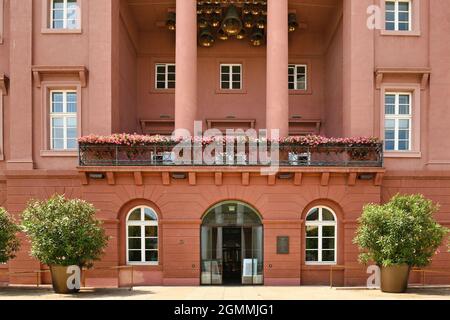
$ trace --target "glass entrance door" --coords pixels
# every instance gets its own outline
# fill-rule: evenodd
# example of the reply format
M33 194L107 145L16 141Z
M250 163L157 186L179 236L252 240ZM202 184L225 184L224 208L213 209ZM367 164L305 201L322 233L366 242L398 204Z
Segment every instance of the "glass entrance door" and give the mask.
M243 263L242 284L254 285L257 284L263 284L263 226L258 227L244 228L242 230L242 238L243 243L242 247Z
M223 251L223 284L230 285L235 285L241 283L242 268L242 235L241 228L236 228L228 227L223 229Z
M201 260L202 258L201 267L201 284L214 285L220 285L223 283L222 270L222 248L223 250L222 241L222 234L223 228L219 227L209 227L203 226L201 229Z
M263 230L262 221L253 209L244 204L236 202L226 202L215 207L205 216L201 230L201 284L206 285L234 285L238 284L249 285L258 285L264 283L263 274Z

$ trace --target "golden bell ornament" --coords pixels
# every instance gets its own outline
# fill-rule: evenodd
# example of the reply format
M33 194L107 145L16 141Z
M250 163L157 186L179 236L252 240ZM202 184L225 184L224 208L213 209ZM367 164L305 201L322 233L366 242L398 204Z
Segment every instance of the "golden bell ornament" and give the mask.
M208 28L207 28L200 30L199 38L199 42L200 46L205 47L212 47L215 41L214 37Z
M228 9L225 17L222 23L222 28L228 35L232 36L236 35L242 30L243 26L237 7L233 5L231 5Z

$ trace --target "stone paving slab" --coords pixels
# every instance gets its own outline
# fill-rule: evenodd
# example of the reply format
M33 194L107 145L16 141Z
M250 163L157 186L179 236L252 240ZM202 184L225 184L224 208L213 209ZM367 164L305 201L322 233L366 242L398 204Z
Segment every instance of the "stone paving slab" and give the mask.
M53 292L50 287L34 288L26 288L0 287L0 300L71 300L75 299L112 300L233 300L407 300L411 299L416 300L450 300L450 287L426 288L410 288L406 294L386 294L374 289L311 287L276 287L257 286L253 287L137 287L133 289L83 289L79 295L58 295Z

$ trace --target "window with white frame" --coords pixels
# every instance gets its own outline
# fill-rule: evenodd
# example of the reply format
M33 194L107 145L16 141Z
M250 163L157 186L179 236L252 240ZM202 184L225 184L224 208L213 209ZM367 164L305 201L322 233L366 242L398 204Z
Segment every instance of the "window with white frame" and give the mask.
M306 217L306 264L337 264L337 221L336 216L332 210L325 207L319 206L310 210Z
M386 30L397 31L411 31L412 12L411 7L411 0L391 0L385 2L385 26Z
M158 223L158 217L156 212L152 208L143 206L133 209L128 215L126 224L127 252L127 264L151 264L155 265L158 264L159 258Z
M385 122L384 129L385 151L410 151L412 147L412 95L411 93L385 93Z
M223 90L242 90L242 64L220 64L220 78L221 84L220 88Z
M78 125L77 127L78 118L77 120L78 99L76 91L66 90L62 91L50 91L50 134L51 150L75 150L77 147Z
M160 90L171 89L175 89L176 83L176 68L175 64L167 63L158 63L155 67L155 88Z
M50 15L50 25L52 29L79 29L80 16L79 5L77 0L51 0Z
M288 68L288 76L289 90L307 90L307 65L290 64Z

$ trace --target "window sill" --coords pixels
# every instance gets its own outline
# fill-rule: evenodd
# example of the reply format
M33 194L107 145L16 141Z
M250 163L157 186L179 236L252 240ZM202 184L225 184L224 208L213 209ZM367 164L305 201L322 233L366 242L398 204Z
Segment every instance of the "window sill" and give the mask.
M216 94L247 94L247 90L243 89L237 90L232 90L218 89L217 91L216 89Z
M397 152L385 151L384 156L386 158L421 158L422 156L421 152L403 152L399 151Z
M45 28L41 29L41 31L42 34L81 34L83 33L82 29L58 29Z
M137 263L129 263L131 262L127 263L127 266L138 267L157 267L159 266L159 262L149 263L141 263L135 262Z
M43 157L58 157L77 158L78 156L78 151L61 151L45 150L41 150L40 154L42 158Z
M152 94L171 94L171 95L175 94L175 89L151 89L150 92Z
M326 267L337 266L337 263L335 262L306 262L305 265L307 267Z
M312 95L312 91L310 90L289 90L289 95Z
M421 32L419 31L403 31L385 30L380 30L380 35L385 36L396 36L417 37L421 36Z

